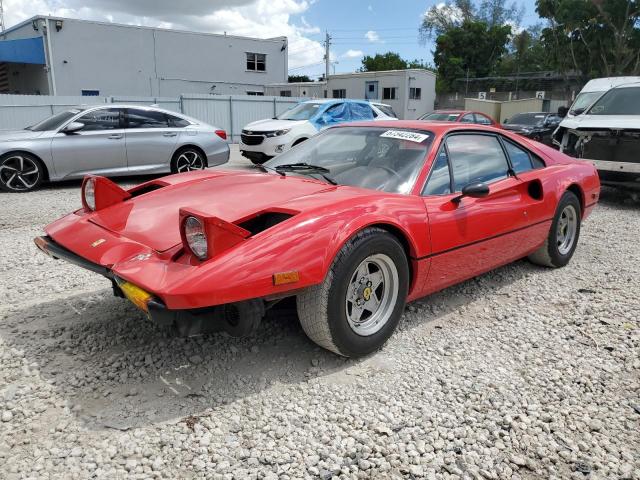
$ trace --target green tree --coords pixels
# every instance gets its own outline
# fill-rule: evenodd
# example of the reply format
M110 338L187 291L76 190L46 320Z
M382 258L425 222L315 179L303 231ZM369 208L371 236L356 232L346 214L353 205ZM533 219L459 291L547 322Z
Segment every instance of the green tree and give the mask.
M301 82L310 82L312 81L308 75L289 75L288 78L288 83Z
M437 88L439 92L453 90L455 79L466 77L485 77L496 70L503 56L507 51L507 46L512 28L508 25L499 25L489 26L485 21L465 20L460 26L448 28L446 32L439 35L436 40L436 48L434 54L434 61L437 68L438 79Z
M571 70L579 71L585 78L630 74L640 74L640 1L636 0L536 0L536 11L543 18L548 19L548 25L542 32L542 38L555 69L564 72Z
M392 52L388 52L383 54L377 54L374 56L365 55L362 59L362 66L359 70L365 72L391 70L400 70L408 68L408 62L402 58L398 53Z

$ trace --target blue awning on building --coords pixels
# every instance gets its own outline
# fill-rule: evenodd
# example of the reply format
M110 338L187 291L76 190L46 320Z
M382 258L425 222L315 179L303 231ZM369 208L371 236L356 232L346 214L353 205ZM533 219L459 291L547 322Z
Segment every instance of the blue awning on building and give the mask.
M0 40L0 62L20 63L31 64L46 64L43 40L42 36L32 38L9 40Z

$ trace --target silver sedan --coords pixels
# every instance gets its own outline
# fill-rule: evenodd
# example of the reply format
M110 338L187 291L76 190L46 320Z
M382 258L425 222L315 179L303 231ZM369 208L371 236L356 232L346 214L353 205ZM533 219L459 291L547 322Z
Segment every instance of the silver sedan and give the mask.
M0 190L14 192L23 192L35 189L43 182L79 178L89 173L110 176L166 173L171 172L178 173L226 163L230 157L225 131L181 114L152 107L110 104L98 106L73 108L56 114L24 130L0 132Z

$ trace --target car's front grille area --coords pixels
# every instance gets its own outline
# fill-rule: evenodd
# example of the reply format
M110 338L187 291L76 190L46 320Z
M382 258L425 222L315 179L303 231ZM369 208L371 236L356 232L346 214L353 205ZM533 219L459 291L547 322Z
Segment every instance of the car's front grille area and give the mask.
M242 142L246 145L260 145L263 141L265 136L261 135L249 134L244 129L241 134L241 138Z

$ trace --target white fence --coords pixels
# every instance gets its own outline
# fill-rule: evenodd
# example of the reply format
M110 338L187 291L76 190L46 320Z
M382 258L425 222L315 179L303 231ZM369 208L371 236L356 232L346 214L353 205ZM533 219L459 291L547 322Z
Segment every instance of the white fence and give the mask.
M300 98L261 96L189 94L176 97L135 97L123 96L101 97L73 96L4 95L0 95L0 129L20 129L33 124L53 114L74 106L116 103L122 104L157 105L162 108L182 113L223 129L227 131L230 141L238 143L241 130L249 122L276 116L304 99Z

